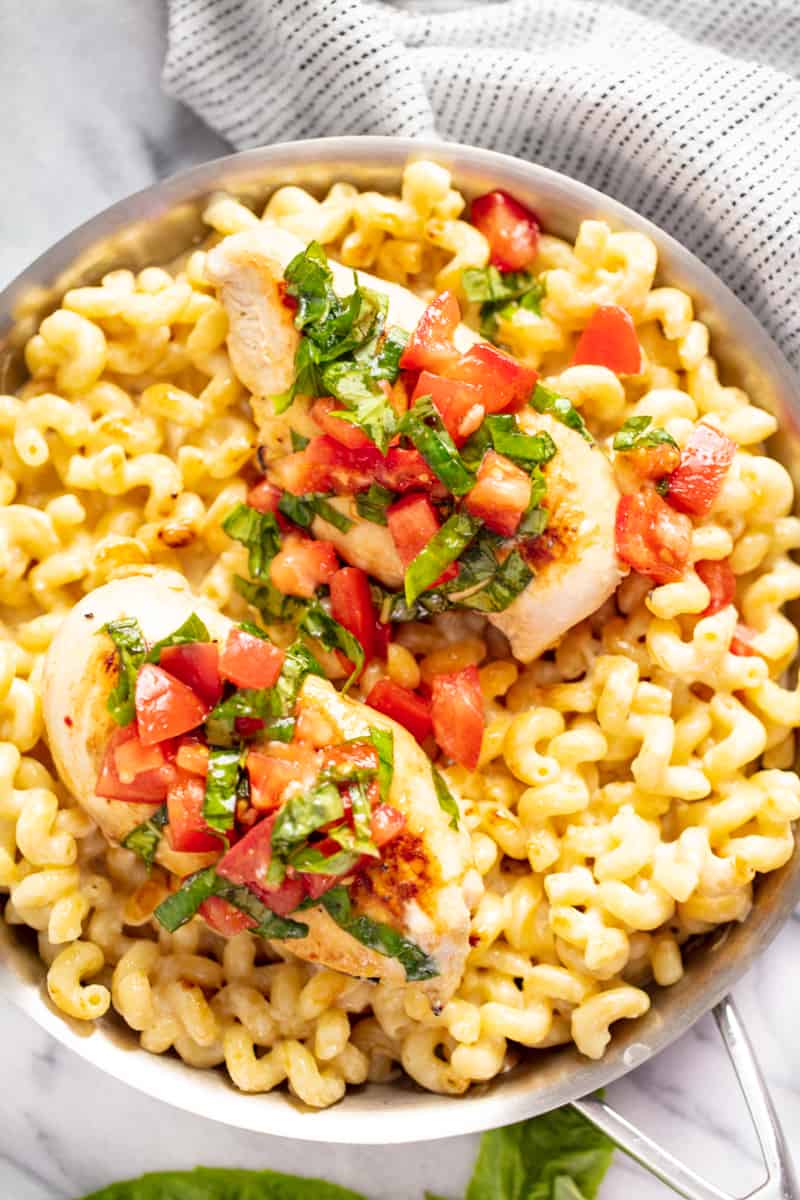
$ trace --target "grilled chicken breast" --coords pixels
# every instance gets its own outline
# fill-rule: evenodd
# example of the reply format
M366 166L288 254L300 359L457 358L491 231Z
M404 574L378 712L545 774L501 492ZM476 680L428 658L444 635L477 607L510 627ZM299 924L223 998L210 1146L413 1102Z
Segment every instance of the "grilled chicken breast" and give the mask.
M452 829L437 800L429 759L406 730L362 704L339 695L328 681L309 675L301 689L299 704L319 709L332 721L342 741L369 735L371 725L392 731L394 738L394 771L389 802L406 816L406 830L384 847L383 856L357 878L351 889L353 911L390 925L435 958L440 974L422 985L434 1003L445 1002L460 980L469 947L469 890L476 885L468 833L462 828ZM44 707L48 741L59 775L111 842L118 842L159 807L97 797L94 786L105 749L115 726L105 704L117 677L116 652L102 628L109 620L136 616L148 643L168 636L195 611L216 640L224 640L232 622L192 594L183 578L171 571L157 570L104 585L82 599L68 615L50 647L45 668ZM341 929L320 905L301 914L310 929L306 938L275 944L280 950L352 975L404 983L405 977L401 963L367 948ZM175 853L164 838L156 861L182 877L214 862L218 855Z

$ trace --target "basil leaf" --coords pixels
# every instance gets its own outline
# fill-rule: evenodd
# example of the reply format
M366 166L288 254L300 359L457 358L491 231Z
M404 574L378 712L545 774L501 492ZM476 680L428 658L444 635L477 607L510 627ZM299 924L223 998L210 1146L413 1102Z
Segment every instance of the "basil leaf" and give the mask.
M147 652L147 646L138 621L134 618L123 618L104 625L100 632L106 633L114 643L116 650L118 670L118 679L107 700L107 709L119 726L128 726L135 718L135 685L139 668L145 660Z
M567 1177L574 1183L582 1200L594 1200L610 1163L614 1148L612 1141L574 1109L567 1106L523 1122L486 1133L482 1136L474 1172L464 1200L549 1200L556 1195L554 1187L556 1179Z
M293 452L299 452L306 448L311 439L303 435L294 429L290 429L291 444Z
M262 513L244 503L238 503L222 522L222 528L232 539L240 542L248 548L248 572L255 579L269 578L269 563L279 551L281 542L280 532L274 513Z
M307 675L312 674L324 678L324 672L311 652L300 640L293 642L286 652L280 676L273 687L279 696L284 714L292 712L301 686Z
M574 407L569 400L546 388L542 384L537 384L530 405L540 413L548 413L565 425L576 431L589 443L593 444L594 440L579 412Z
M257 583L236 575L234 579L235 590L253 607L257 609L266 624L286 623L294 620L303 607L303 602L296 597L283 595L267 578Z
M345 534L355 524L352 520L329 503L326 497L320 493L310 493L300 496L284 493L279 502L278 509L290 520L304 528L310 528L316 515L320 517Z
M223 748L210 746L203 809L203 816L207 825L221 833L234 828L238 781L241 762L241 750L237 748Z
M534 573L517 550L513 550L483 587L466 597L459 598L460 606L487 613L505 611L528 585L534 577Z
M162 805L159 809L148 818L135 827L122 841L121 845L137 854L145 864L149 871L153 864L168 817L166 805Z
M476 431L469 437L460 450L462 460L467 468L471 471L476 472L486 452L492 444L491 435L485 419Z
M153 645L146 656L145 661L152 663L159 663L162 650L172 646L200 643L207 643L211 641L209 632L203 621L193 612L182 625L172 634Z
M647 415L629 417L623 424L613 439L613 450L620 452L626 452L666 444L678 450L678 445L674 438L664 429L660 427L651 427L652 417Z
M281 917L274 913L249 889L243 885L236 885L218 875L214 867L209 867L186 878L179 888L158 905L154 913L160 924L170 932L174 932L194 916L204 901L214 896L221 897L254 919L258 924L250 931L261 936L278 939L299 938L307 935L309 929L305 924Z
M371 828L372 809L364 780L356 780L347 787L347 795L350 800L353 820L354 839L352 845L347 847L361 852L378 856L378 852L372 839ZM347 841L341 841L342 846L347 846ZM347 834L351 833L348 828Z
M395 325L387 329L385 337L371 366L372 378L379 379L385 379L391 383L395 382L399 374L399 361L407 345L409 338L408 333Z
M312 601L308 606L297 628L304 631L312 638L318 638L326 649L340 649L353 665L353 671L344 684L342 691L346 692L363 668L365 660L364 648L355 636L326 612L318 602Z
M191 1170L150 1173L128 1181L112 1184L93 1193L83 1200L367 1200L361 1194L317 1179L294 1176L268 1170L254 1171L241 1169L197 1167Z
M379 759L378 780L381 798L384 802L388 800L394 772L394 736L392 730L386 730L371 726L369 731L371 740L378 754Z
M480 526L480 521L464 512L458 512L451 516L407 567L404 580L405 602L410 606L424 590L436 581L450 564L455 561L474 537Z
M337 361L326 367L322 376L322 382L325 392L335 397L345 406L345 410L336 410L332 415L355 424L362 429L384 455L388 449L388 445L397 430L397 418L389 400L373 377L368 365L354 362Z
M527 465L537 465L546 464L555 456L557 449L552 437L545 431L535 435L528 435L520 432L516 419L509 415L491 415L486 417L484 423L488 428L495 450L512 460Z
M336 875L345 875L355 867L361 856L360 852L343 849L326 857L318 848L306 845L301 847L290 855L289 862L293 869L302 873ZM334 830L329 836L334 837Z
M449 826L454 829L458 829L460 813L457 802L450 791L444 778L436 767L432 766L431 769L438 802L440 809L450 817Z
M511 320L518 309L522 308L541 315L541 302L546 290L544 281L536 279L528 271L500 272L494 265L483 268L467 268L462 273L462 285L469 301L481 303L480 316L480 333L492 341L498 332L498 319Z
M286 712L277 684L271 689L238 689L214 708L206 719L205 727L208 741L230 749L233 742L257 736L270 740L291 741L295 726L294 716ZM241 717L263 721L263 725L248 736L235 731L236 719Z
M414 943L389 926L363 915L353 916L348 895L344 887L338 886L325 893L319 898L319 903L343 930L362 944L387 957L396 958L404 968L406 980L410 982L434 978L440 973L435 960Z
M570 1176L560 1175L553 1180L552 1193L552 1200L587 1200L584 1194L578 1187L574 1181Z
M343 816L344 810L342 798L337 787L330 783L324 783L303 794L292 797L281 807L273 827L271 841L273 852L279 856L283 856L322 826Z
M338 299L333 289L333 278L325 252L319 242L313 241L304 250L298 253L289 263L284 272L287 294L297 300L298 305L294 324L301 331L309 324L323 322L338 305Z
M430 396L424 396L404 415L398 427L400 432L408 436L422 456L437 476L454 496L464 495L474 486L475 478L472 472L467 469L451 437L444 427Z
M386 510L394 499L394 494L386 488L373 482L366 492L358 492L355 496L356 508L361 517L374 523L384 526L388 525Z

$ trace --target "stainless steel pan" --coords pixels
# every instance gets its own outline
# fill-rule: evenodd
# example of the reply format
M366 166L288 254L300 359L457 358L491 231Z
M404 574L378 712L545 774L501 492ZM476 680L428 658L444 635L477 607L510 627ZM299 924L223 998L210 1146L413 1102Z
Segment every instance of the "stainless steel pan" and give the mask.
M751 1196L771 1200L800 1197L776 1119L745 1034L726 994L775 935L800 899L800 854L782 869L762 879L752 914L744 924L722 930L689 953L685 977L674 987L654 990L652 1008L642 1019L619 1024L605 1059L591 1063L569 1047L531 1054L510 1072L458 1099L428 1094L409 1084L371 1085L348 1095L337 1107L321 1112L301 1111L284 1092L254 1097L237 1092L219 1072L193 1070L175 1059L134 1052L136 1036L111 1017L92 1030L57 1013L46 998L42 967L22 933L0 925L0 987L52 1035L110 1074L177 1107L242 1128L303 1139L341 1143L397 1143L439 1138L499 1126L572 1102L638 1160L691 1200L731 1200L664 1152L593 1093L658 1053L712 1008L733 1061L762 1146L768 1178ZM278 184L293 183L318 191L343 178L363 188L395 189L408 157L433 157L452 169L456 183L468 196L500 185L535 207L548 230L572 239L582 218L601 217L617 228L640 229L659 246L660 278L689 291L699 314L712 328L715 352L727 381L739 384L782 418L776 450L800 483L800 435L795 378L770 339L745 308L717 278L678 243L621 204L552 171L488 151L444 143L370 137L295 143L254 150L205 164L120 202L70 234L34 263L0 297L0 390L8 391L20 378L20 348L42 316L56 305L66 288L95 281L108 269L167 262L205 234L200 215L209 193L223 188L257 204Z

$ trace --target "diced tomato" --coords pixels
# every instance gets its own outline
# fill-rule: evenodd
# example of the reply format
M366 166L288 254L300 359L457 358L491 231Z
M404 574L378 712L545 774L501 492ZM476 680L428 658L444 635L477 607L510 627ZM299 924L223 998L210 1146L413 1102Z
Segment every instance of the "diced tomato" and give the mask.
M484 393L482 389L472 384L422 371L419 376L412 399L412 404L417 402L422 396L430 395L448 433L458 447L481 425L486 413L483 401Z
M172 676L179 680L210 706L216 705L222 697L223 687L219 667L219 647L213 643L194 643L169 647L161 651L159 665Z
M420 743L431 734L433 728L430 702L419 694L388 679L380 679L372 688L365 701L367 705L395 720L410 732Z
M175 766L165 760L160 767L142 772L129 782L123 782L117 769L116 758L124 745L135 744L143 754L146 750L139 741L136 723L114 730L107 746L95 788L96 794L104 798L143 803L160 803L166 798L168 787L175 777Z
M237 908L221 897L212 896L203 902L198 911L200 916L204 919L211 929L225 937L233 937L240 933L257 925L256 920Z
M125 741L116 746L114 753L114 763L120 781L125 784L131 783L137 776L149 771L157 770L165 765L166 760L161 747L157 745L144 746L137 737Z
M371 742L356 741L324 747L321 751L321 770L330 772L333 776L343 779L356 772L377 772L380 762L376 748Z
M342 403L330 397L322 397L316 400L311 410L311 416L323 432L350 449L365 449L374 448L374 444L368 436L355 424L332 415L332 413L343 409Z
M235 628L230 631L220 658L220 671L223 677L239 688L271 688L280 676L286 653L266 640L239 628Z
M406 825L406 819L404 814L389 804L382 803L373 809L371 820L371 837L377 848L381 848L403 831Z
M671 473L676 467L680 460L680 450L666 442L657 445L641 447L620 454L617 461L622 460L629 466L639 480L658 480Z
M492 264L502 271L520 271L530 266L538 253L539 223L535 214L504 190L495 190L473 200L471 207L471 222L486 238L490 246Z
M530 504L531 492L531 477L504 456L490 450L485 454L478 471L476 483L466 496L464 505L472 515L480 519L493 531L507 537L515 533L525 512Z
M628 311L620 306L601 306L595 310L579 338L572 359L573 365L589 364L603 366L617 374L639 374L642 368L641 350L633 321Z
M339 568L339 562L334 545L328 541L319 541L297 534L289 534L283 540L281 548L270 564L270 579L281 594L311 598L319 586L329 583Z
M300 742L285 746L272 744L267 751L251 750L247 756L246 764L250 780L252 806L261 811L269 811L278 807L289 784L297 784L302 791L312 786L319 772L319 759L312 749Z
M174 851L200 853L222 849L222 841L206 823L203 814L205 787L204 781L196 775L181 772L175 783L170 787L167 795L168 833L170 843Z
M701 423L693 431L681 455L680 463L670 476L667 498L670 505L682 512L701 517L708 515L719 493L736 451L736 444L728 437L709 424Z
M461 319L460 307L454 293L445 290L431 302L422 315L400 359L400 367L409 370L427 370L440 373L458 360L459 354L453 342L454 333Z
M395 492L401 493L423 489L430 494L443 497L447 494L446 490L420 453L416 448L405 448L398 446L390 446L386 456L376 468L375 477L378 483Z
M207 744L188 738L180 743L176 756L176 763L181 769L190 773L203 776L207 775L209 753Z
M337 571L330 581L331 612L334 619L350 631L362 646L367 664L374 654L375 629L377 616L372 600L368 577L364 571L356 567L344 567Z
M341 879L341 875L335 875L315 873L306 873L301 876L304 887L307 894L311 899L318 899L324 894L339 883Z
M286 281L282 279L277 282L277 288L281 304L292 312L296 312L299 306L299 302L297 298L288 293L288 286Z
M253 717L239 716L235 718L234 724L236 732L241 736L246 738L251 737L258 733L264 726L264 722L261 718Z
M616 546L619 557L641 574L649 576L659 583L675 582L683 576L689 557L692 525L688 518L670 508L653 488L644 488L637 492L623 495L619 501L616 517Z
M693 565L697 574L710 591L710 602L700 616L707 616L715 613L733 602L736 594L736 580L728 559L721 560L700 560Z
M437 532L440 527L436 512L428 497L419 493L411 493L387 508L388 526L400 559L405 568L411 563ZM441 577L441 581L453 577L458 571L452 563Z
M281 490L265 478L248 491L246 499L247 505L262 513L276 513L282 494Z
M448 378L469 384L480 391L482 403L487 413L519 410L528 403L538 378L536 370L521 363L488 343L480 343L471 347L446 373Z
M444 753L469 769L475 769L478 763L485 723L483 701L478 670L474 665L455 672L434 676L432 683L432 716L434 736Z
M730 652L739 656L757 656L758 652L752 644L752 640L756 635L756 631L741 622L736 625L733 637L730 644Z
M135 688L135 707L140 739L144 745L150 745L190 731L202 723L212 706L204 702L194 691L161 667L146 662L138 671Z
M274 479L283 489L295 495L318 491L332 491L338 494L348 494L368 488L375 478L383 459L377 448L373 445L360 449L351 449L327 434L312 439L304 450L283 457L271 468Z
M218 874L234 883L246 886L253 890L268 907L279 915L287 915L295 910L303 898L305 891L302 880L293 876L287 876L283 883L277 887L270 886L266 880L271 860L271 839L274 817L268 817L260 821L223 856L216 866Z

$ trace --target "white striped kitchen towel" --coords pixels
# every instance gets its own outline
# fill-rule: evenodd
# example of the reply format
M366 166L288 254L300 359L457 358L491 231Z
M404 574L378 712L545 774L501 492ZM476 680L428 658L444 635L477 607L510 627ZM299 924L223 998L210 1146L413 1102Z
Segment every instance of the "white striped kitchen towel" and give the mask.
M169 0L169 44L163 79L166 91L186 103L237 148L300 138L350 133L439 136L514 154L546 165L601 189L658 223L706 261L747 303L796 366L800 363L800 305L796 297L800 231L800 0L489 0L450 8L440 0L400 0L395 4L357 0Z

